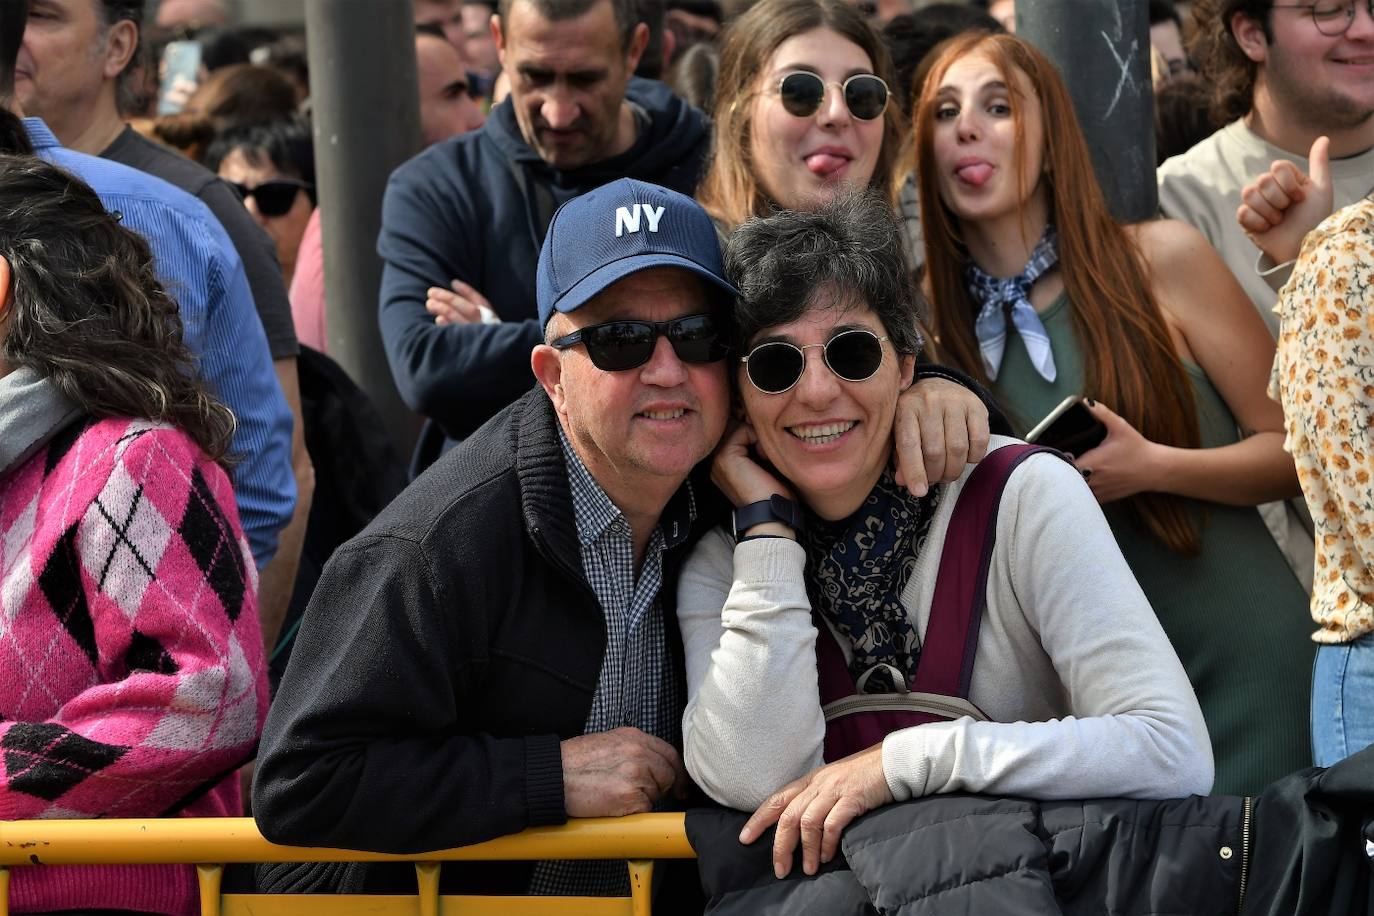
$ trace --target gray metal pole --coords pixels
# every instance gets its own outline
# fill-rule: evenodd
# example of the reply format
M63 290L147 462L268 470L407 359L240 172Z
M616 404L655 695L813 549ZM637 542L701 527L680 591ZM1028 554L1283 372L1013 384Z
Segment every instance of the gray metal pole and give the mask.
M241 25L281 26L299 26L304 20L304 0L236 0L236 7L231 8L232 21Z
M1057 64L1066 81L1088 141L1098 177L1114 215L1121 221L1134 222L1154 217L1158 212L1155 158L1154 103L1149 58L1148 0L1016 0L1016 32L1033 43Z
M412 0L306 0L307 52L309 57L317 190L321 209L327 302L326 331L330 353L372 399L402 455L409 455L415 439L416 419L399 397L384 352L378 327L378 295L382 266L376 247L384 189L391 171L421 148Z

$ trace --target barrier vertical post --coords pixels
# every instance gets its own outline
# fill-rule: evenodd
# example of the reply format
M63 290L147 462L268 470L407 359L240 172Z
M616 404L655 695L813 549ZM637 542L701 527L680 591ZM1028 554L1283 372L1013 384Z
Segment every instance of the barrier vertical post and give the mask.
M424 862L415 864L417 879L418 906L419 916L439 916L439 892L440 862Z
M223 865L213 864L198 864L196 867L201 907L201 916L220 916L222 908L221 892L223 869Z
M627 865L629 872L632 916L650 916L652 901L652 876L654 864L653 860L628 860Z

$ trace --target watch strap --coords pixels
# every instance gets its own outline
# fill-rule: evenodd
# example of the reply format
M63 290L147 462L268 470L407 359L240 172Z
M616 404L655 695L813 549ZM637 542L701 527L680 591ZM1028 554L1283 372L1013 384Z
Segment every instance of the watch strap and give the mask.
M779 494L773 494L767 499L748 504L733 510L733 528L737 540L744 536L744 532L753 526L769 522L776 522L786 525L799 532L803 529L801 508L798 503Z

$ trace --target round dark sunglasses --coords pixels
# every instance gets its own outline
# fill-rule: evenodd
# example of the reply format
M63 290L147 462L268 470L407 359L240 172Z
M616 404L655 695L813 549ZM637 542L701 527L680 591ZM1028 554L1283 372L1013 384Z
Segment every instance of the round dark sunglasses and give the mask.
M697 314L661 322L631 320L613 321L586 327L550 342L552 347L561 350L583 343L593 364L602 371L623 371L641 366L651 359L659 336L667 337L677 357L684 362L702 364L723 360L729 354L722 323L713 314Z
M752 385L760 391L769 394L781 394L791 389L800 381L805 370L805 349L822 348L825 365L840 379L852 382L866 381L878 371L883 359L882 342L887 341L887 336L879 336L866 329L859 328L842 331L823 344L798 345L783 341L770 341L759 344L740 360Z
M299 191L308 191L313 185L297 179L282 178L263 182L252 188L240 183L230 183L245 201L251 197L255 200L259 212L265 217L277 217L285 215L292 207Z
M797 71L784 75L778 83L778 92L785 111L797 117L811 117L822 107L828 85L840 85L845 103L852 116L861 120L872 120L881 116L885 110L889 96L888 86L881 78L873 74L861 73L850 76L841 84L828 84L817 74L807 71Z

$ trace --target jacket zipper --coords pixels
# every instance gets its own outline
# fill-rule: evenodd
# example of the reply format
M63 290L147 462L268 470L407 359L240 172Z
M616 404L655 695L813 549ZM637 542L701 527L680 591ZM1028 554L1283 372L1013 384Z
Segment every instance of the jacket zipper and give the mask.
M1250 850L1250 836L1252 809L1252 796L1244 796L1243 805L1241 867L1238 902L1238 914L1242 913L1246 891Z

